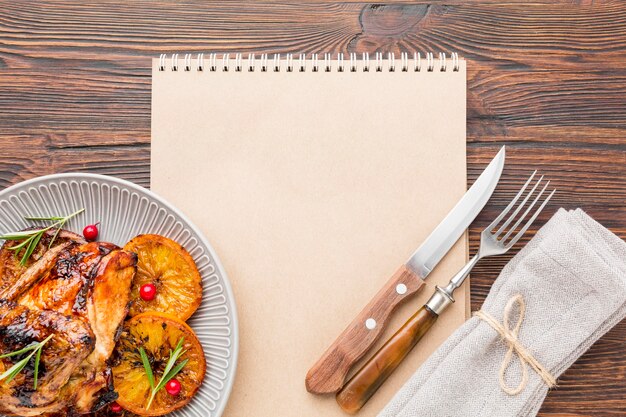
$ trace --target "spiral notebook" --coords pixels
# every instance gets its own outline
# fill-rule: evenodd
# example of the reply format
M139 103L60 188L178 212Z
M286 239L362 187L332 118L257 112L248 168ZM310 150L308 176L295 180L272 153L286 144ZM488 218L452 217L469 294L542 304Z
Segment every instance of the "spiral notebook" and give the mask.
M218 253L231 282L238 308L240 344L237 373L225 416L310 417L344 415L332 397L317 397L305 391L304 378L309 368L463 195L466 189L465 115L466 97L466 64L457 57L409 54L379 55L223 55L164 56L153 61L152 112L152 189L176 205L200 227ZM360 416L375 416L428 355L466 319L468 286L462 289L458 301L360 412ZM467 241L463 237L431 274L423 291L399 310L380 343L394 332L431 294L435 284L446 282L466 261Z

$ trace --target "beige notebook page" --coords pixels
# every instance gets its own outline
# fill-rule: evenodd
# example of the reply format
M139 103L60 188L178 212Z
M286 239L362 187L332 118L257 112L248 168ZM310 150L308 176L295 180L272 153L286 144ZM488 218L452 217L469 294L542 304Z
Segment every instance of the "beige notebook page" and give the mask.
M240 352L236 378L225 416L289 417L344 416L332 396L314 396L305 390L304 379L308 369L463 195L466 189L465 114L465 61L458 72L278 72L238 72L158 71L156 59L153 64L152 131L152 189L183 211L203 231L219 255L234 289L239 316ZM454 304L358 415L375 416L431 352L466 319L466 286ZM430 275L422 292L399 309L379 345L427 300L436 284L445 282L465 263L467 242L463 237Z

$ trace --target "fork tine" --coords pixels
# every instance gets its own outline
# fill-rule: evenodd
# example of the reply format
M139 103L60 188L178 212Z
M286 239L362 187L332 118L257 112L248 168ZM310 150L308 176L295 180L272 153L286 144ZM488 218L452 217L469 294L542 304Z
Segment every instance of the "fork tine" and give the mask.
M507 219L501 226L495 234L494 232L494 237L497 237L515 218L520 211L525 205L528 200L532 196L544 177L545 176L541 176L531 189L523 200L518 206L514 212ZM513 231L518 224L521 220L508 232L507 237L510 233L512 229ZM525 213L522 218L527 214Z
M521 237L527 230L537 217L552 197L556 191L556 189L554 189L543 202L526 224L520 231L516 236L514 236L510 243L507 245L507 249L513 246Z
M513 207L528 185L532 180L537 172L536 170L535 170L518 193L502 212L496 218L492 223L487 226L485 230L491 231L504 217L510 210Z
M535 205L540 199L543 194L549 185L550 181L548 181L543 187L539 193L524 212L523 214L509 230L500 240L504 243L508 237L513 233L522 222ZM533 193L531 192L529 196ZM534 188L533 191L534 193Z

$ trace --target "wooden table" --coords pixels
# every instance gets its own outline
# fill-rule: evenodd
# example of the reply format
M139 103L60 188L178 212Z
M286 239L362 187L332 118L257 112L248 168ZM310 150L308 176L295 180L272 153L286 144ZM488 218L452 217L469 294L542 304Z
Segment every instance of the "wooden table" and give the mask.
M468 60L468 182L472 182L500 145L507 144L507 166L493 200L471 227L471 251L477 249L479 232L510 198L520 181L535 167L550 177L559 192L542 219L543 223L557 207L582 208L621 237L626 239L626 3L619 1L484 1L474 2L450 0L447 5L427 4L374 5L361 2L248 4L235 2L179 1L92 1L32 1L0 0L0 188L43 174L78 171L115 175L148 187L150 175L150 59L160 53L187 52L232 52L278 53L297 52L455 51ZM626 320L602 338L560 378L559 387L549 394L540 416L626 416ZM479 308L498 273L509 257L485 261L472 276L472 307Z

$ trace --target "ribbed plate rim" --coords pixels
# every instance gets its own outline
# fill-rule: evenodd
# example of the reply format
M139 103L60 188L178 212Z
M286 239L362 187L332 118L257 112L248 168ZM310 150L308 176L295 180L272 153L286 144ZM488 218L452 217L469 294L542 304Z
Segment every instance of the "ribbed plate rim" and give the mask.
M201 231L185 214L158 194L146 188L127 180L113 176L100 174L77 172L61 173L39 176L16 183L0 191L0 200L15 190L19 188L32 186L37 183L71 179L76 181L87 180L111 183L127 188L154 200L180 218L196 236L198 240L206 247L210 257L214 262L217 271L221 277L232 317L232 353L231 365L228 370L230 374L226 382L221 400L215 411L215 416L220 417L224 411L232 392L238 364L239 350L239 327L237 307L230 281L215 250ZM180 411L184 411L185 406ZM193 406L189 403L188 407Z

